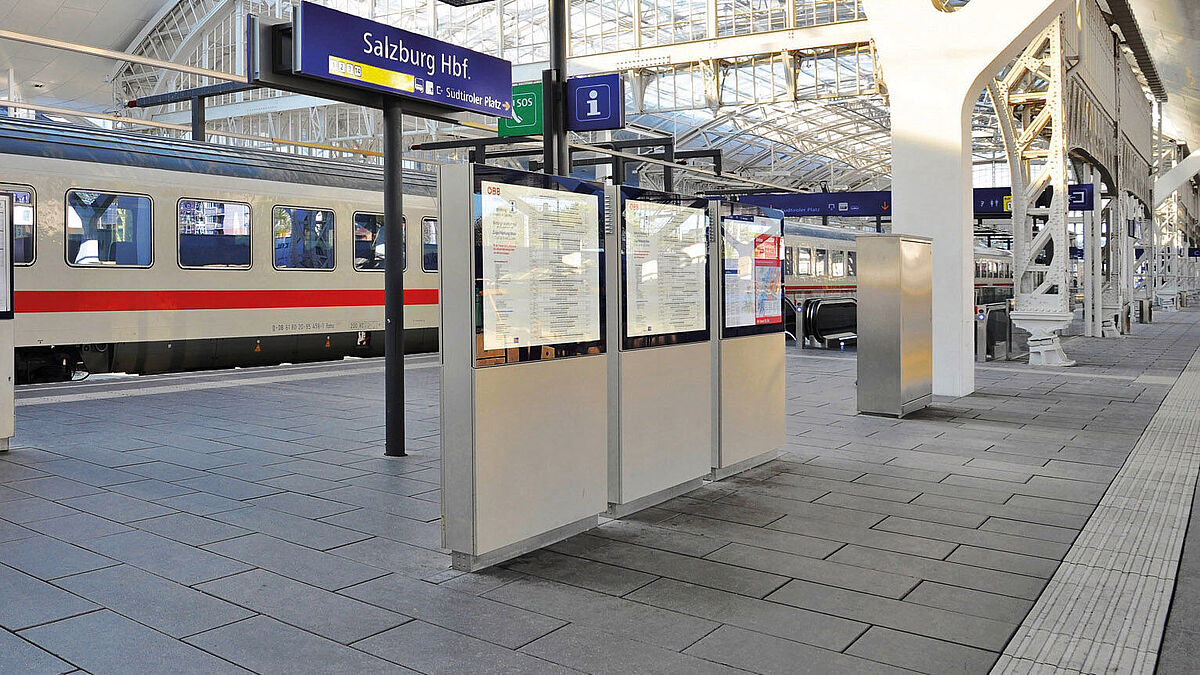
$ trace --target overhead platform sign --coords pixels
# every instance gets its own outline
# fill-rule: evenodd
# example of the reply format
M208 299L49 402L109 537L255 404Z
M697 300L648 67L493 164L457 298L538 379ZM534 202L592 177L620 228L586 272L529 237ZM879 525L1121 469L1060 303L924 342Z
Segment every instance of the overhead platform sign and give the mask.
M892 210L892 193L888 191L872 191L868 192L843 192L746 195L737 200L742 203L781 210L788 217L890 217ZM974 193L974 212L977 217L994 216L1011 217L1012 203L1011 188L975 188ZM1069 185L1069 211L1088 211L1094 209L1094 190L1091 184ZM1048 190L1039 201L1038 206L1049 206L1050 194Z
M513 105L511 63L502 59L308 2L303 2L295 10L292 41L292 70L295 74L473 112L505 118L512 117Z

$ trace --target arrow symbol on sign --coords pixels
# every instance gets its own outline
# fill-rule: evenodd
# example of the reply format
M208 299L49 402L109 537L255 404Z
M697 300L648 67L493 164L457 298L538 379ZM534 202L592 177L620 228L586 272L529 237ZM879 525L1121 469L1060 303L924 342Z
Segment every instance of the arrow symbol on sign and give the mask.
M889 202L885 201L882 204L882 210L887 211L889 210L890 206Z

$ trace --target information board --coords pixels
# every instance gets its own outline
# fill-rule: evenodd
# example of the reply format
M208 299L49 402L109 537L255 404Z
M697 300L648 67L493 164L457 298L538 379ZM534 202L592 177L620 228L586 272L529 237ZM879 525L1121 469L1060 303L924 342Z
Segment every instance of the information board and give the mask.
M485 180L480 183L478 211L482 252L482 329L484 350L493 350L600 341L601 337L601 295L600 202L596 196L518 184Z
M512 63L499 58L309 2L303 2L294 11L292 69L297 74L470 111L507 118L512 115Z
M9 195L0 195L0 319L13 319L14 314L13 297L14 299L12 246L13 224L13 204Z
M670 343L674 344L708 339L708 240L709 220L705 201L623 187L622 191L624 327L623 345L626 349Z
M731 216L722 220L722 268L725 337L778 331L782 325L783 280L781 262L782 220L757 216Z

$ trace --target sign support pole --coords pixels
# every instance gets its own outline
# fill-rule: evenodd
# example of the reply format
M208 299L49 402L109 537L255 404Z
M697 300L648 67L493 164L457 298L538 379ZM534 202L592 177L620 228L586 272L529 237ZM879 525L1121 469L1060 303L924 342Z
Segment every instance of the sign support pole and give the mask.
M552 102L553 131L556 160L552 173L569 177L571 171L566 118L567 44L569 38L567 30L567 0L549 0L549 45L551 70L555 73L552 90L543 90L545 99ZM545 124L550 125L551 116L547 114Z
M405 243L403 217L403 114L401 98L385 97L383 101L384 127L384 164L385 176L384 199L385 267L385 336L384 345L385 367L385 456L405 456L405 439L404 326L404 295L403 262Z

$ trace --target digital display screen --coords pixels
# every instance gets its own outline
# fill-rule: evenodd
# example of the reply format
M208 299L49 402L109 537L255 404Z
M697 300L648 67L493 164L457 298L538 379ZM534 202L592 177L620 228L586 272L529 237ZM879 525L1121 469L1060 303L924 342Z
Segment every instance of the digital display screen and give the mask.
M783 280L781 262L782 236L782 220L758 216L730 216L722 219L722 265L724 333L727 337L778 331L782 326Z

